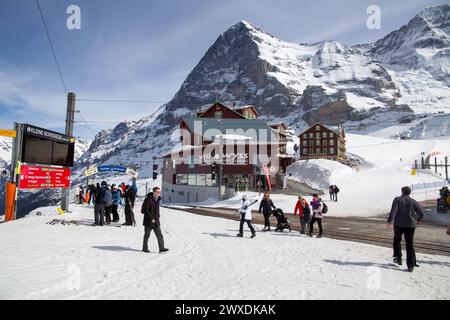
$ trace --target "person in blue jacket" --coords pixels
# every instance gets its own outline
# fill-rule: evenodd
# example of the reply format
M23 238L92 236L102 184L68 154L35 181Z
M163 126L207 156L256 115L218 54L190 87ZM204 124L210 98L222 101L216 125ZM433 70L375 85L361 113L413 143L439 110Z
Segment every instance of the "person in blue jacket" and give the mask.
M112 207L113 221L111 222L119 222L120 218L118 212L118 207L121 202L122 197L121 192L116 186L115 184L112 184L111 188L112 198L112 203L113 201Z

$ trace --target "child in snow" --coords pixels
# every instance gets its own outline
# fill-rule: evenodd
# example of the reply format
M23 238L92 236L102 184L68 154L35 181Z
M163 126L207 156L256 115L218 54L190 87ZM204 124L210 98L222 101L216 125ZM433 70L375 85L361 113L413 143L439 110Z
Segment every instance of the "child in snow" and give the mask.
M258 201L256 200L250 203L248 199L247 195L244 194L242 197L242 203L239 212L241 214L240 225L239 233L236 235L239 237L243 237L243 226L245 222L246 222L252 234L251 237L252 238L256 236L255 230L251 222L252 219L251 208L252 205Z
M316 238L321 238L323 229L322 228L322 210L323 206L322 204L322 200L317 194L313 194L313 199L310 204L312 208L313 214L310 224L310 230L308 236L312 237L313 233L313 226L316 221L318 222L319 230L319 234Z

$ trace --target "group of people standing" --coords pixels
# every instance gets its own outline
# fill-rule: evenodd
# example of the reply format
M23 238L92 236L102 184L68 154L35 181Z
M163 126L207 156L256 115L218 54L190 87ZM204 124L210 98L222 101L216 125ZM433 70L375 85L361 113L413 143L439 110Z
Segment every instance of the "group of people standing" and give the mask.
M121 225L131 226L135 226L136 224L133 211L137 192L137 187L135 184L126 186L124 182L117 187L115 184L109 185L105 180L100 183L95 184L97 185L92 184L88 186L88 200L87 202L89 206L92 200L94 204L94 225L102 226L120 222L119 210L119 206L125 209L125 222Z
M338 202L337 198L337 194L338 194L340 190L339 189L336 185L330 185L329 187L330 201Z

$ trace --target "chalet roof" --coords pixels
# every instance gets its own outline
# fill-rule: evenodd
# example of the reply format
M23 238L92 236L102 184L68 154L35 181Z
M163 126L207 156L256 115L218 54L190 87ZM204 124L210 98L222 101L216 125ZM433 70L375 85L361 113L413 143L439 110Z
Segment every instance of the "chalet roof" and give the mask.
M277 132L267 124L264 120L256 119L227 119L205 118L184 118L181 120L185 121L192 133L201 135L206 139L213 141L216 136L225 135L237 135L249 137L252 143L278 143ZM197 128L202 130L202 132L195 132Z
M301 135L313 128L317 125L319 125L331 131L337 135L341 134L340 133L340 128L335 126L326 126L321 123L318 122L316 123L308 128L309 129L304 130L300 135Z
M219 105L230 110L230 111L235 113L235 114L239 115L239 117L243 118L245 117L241 114L237 112L232 108L228 107L221 103L219 102L217 102L208 107L205 111L201 111L197 112L197 114L199 117L203 117L201 116L206 113L217 105Z

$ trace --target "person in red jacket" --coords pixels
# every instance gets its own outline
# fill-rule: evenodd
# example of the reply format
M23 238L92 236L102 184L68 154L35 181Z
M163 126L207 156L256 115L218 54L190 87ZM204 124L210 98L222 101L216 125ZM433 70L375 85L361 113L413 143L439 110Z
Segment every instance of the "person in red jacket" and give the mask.
M296 215L298 211L301 218L302 215L303 208L302 204L303 202L303 198L302 196L298 196L298 200L295 207L294 211L294 215Z

